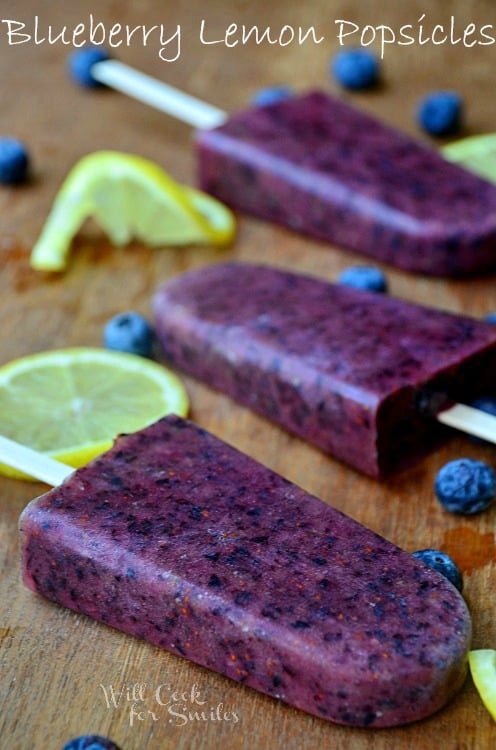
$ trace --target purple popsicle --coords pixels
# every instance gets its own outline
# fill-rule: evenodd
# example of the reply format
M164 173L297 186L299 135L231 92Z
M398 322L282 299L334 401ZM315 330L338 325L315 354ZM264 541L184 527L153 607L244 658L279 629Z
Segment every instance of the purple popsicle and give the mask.
M381 477L413 463L439 444L448 433L445 427L419 410L419 401L427 393L438 392L457 402L470 399L493 388L496 359L496 327L488 323L273 268L229 262L196 270L171 280L158 291L154 300L156 327L165 355L173 364L370 476Z
M200 186L235 209L281 224L319 239L343 246L409 271L442 276L458 276L496 268L496 186L443 159L435 150L343 102L320 92L312 92L270 105L247 110L233 115L217 128L198 130L196 137Z
M322 718L354 726L387 727L418 720L441 708L464 682L471 627L469 614L462 597L446 579L391 543L189 422L172 415L133 435L120 436L111 450L27 506L20 519L24 581L31 589L60 604L139 637Z
M461 276L496 268L496 186L442 158L437 151L340 100L318 91L291 97L270 105L254 107L232 115L139 72L113 59L91 65L88 75L96 81L126 93L196 127L199 179L201 187L232 207L332 243L340 245L409 271L442 276Z

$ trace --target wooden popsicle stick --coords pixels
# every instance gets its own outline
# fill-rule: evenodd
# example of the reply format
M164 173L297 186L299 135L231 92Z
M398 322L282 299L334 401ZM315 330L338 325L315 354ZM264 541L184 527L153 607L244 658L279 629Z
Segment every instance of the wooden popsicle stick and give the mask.
M57 486L63 482L68 476L74 472L73 468L51 458L5 437L0 435L0 461L12 468L19 470L37 479L53 486Z
M496 443L496 417L481 410L459 403L439 412L436 417L439 422L469 434L486 440L492 443Z
M200 129L213 128L226 120L227 114L218 108L138 71L131 67L113 59L109 59L94 64L91 68L91 76L100 83L110 87Z

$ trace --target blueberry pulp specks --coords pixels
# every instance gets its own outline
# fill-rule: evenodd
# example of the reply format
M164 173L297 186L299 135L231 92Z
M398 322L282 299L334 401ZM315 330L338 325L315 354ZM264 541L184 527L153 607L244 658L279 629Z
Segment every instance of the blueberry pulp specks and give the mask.
M94 735L84 735L71 740L65 744L62 750L120 750L119 746L109 739L102 736Z
M449 555L441 551L434 549L422 549L411 554L418 559L447 578L455 587L460 592L462 592L463 586L463 581L461 573L458 567Z
M29 159L27 151L24 145L17 139L10 137L0 137L0 182L6 184L17 184L25 180L27 175L29 164Z
M73 80L82 86L92 88L98 87L102 85L93 76L91 72L92 66L99 62L105 61L110 58L109 54L104 48L100 47L91 46L79 49L70 55L67 62L69 72Z
M338 277L337 282L342 285L351 286L355 288L374 292L383 293L387 292L387 280L383 272L378 268L371 266L352 266L344 270Z
M462 99L458 93L451 91L439 91L431 94L425 97L420 103L417 112L417 118L420 125L427 133L438 136L452 134L456 133L460 129L462 110Z
M337 82L344 87L353 90L359 90L368 88L374 85L377 81L379 73L379 65L376 56L370 51L363 49L343 49L334 56L331 65L331 70Z
M109 320L105 326L103 338L104 344L106 348L138 355L149 358L153 357L153 352L155 340L155 335L153 329L145 318L138 313L130 311L118 315Z
M438 499L445 509L452 512L467 514L474 514L482 511L490 506L496 495L496 473L492 468L483 462L467 458L452 461L443 466L436 476L434 489Z
M279 86L269 87L260 90L253 95L251 102L254 106L266 106L290 98L293 94L292 90L289 86L281 85Z

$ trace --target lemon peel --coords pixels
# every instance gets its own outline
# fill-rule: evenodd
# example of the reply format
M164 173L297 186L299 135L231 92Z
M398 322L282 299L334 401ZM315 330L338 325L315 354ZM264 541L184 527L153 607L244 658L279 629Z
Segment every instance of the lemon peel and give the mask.
M119 433L139 430L169 413L186 416L189 408L188 396L180 379L166 368L153 361L135 355L102 349L81 347L43 352L14 360L0 368L0 434L76 468L108 449ZM19 478L29 477L0 463L0 473Z
M113 151L98 151L83 157L71 170L62 184L40 235L32 250L30 262L34 269L44 271L63 271L67 267L72 240L86 219L92 218L108 236L113 244L121 247L134 239L152 246L199 244L224 245L232 240L235 230L235 217L227 207L207 194L193 188L179 184L155 163L139 156Z
M482 649L469 651L469 665L473 681L484 704L494 720L496 721L496 650L490 649Z

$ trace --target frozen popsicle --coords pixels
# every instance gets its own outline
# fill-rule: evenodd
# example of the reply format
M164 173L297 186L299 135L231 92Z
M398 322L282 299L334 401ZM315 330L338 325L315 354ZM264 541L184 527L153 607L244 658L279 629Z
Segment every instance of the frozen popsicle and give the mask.
M493 390L496 364L496 327L488 323L428 308L400 300L269 267L228 262L192 271L173 279L160 288L154 299L155 326L167 359L182 370L209 384L293 433L371 476L380 477L409 465L437 446L449 432L422 406L430 401L430 394L443 394L443 398L431 408L447 406L447 399L462 401Z
M437 151L340 100L318 91L292 97L268 106L253 107L229 117L221 110L140 73L115 60L106 60L91 66L91 74L97 80L138 98L199 128L196 138L200 187L232 207L315 237L356 251L409 271L442 276L458 276L496 268L496 186L444 159Z
M119 437L111 451L67 478L61 485L31 502L21 515L20 527L24 582L34 591L62 605L141 638L324 719L355 726L388 727L421 719L438 710L459 689L464 679L472 624L464 600L446 579L394 545L188 421L172 415L135 434Z
M197 138L200 186L232 207L364 254L406 270L441 276L457 276L496 267L496 187L443 159L437 152L342 101L320 92L312 92L268 106L250 109L235 115L215 129L198 131Z

